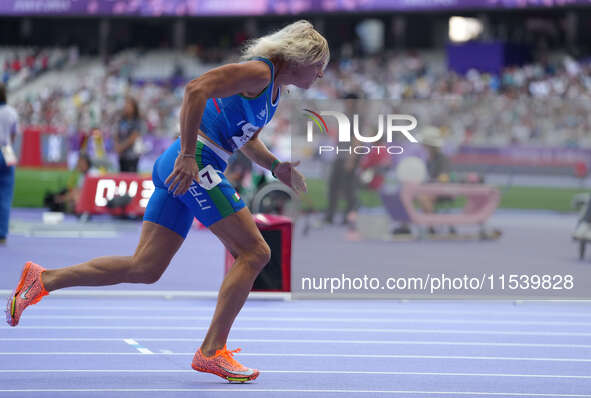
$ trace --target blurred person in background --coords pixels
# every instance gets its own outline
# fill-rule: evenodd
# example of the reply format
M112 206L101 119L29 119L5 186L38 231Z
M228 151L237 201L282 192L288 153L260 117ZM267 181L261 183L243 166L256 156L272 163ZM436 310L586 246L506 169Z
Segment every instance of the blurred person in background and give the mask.
M433 126L426 126L420 132L417 137L422 146L420 158L424 159L424 164L426 168L426 183L448 182L451 164L448 157L442 152L443 140L440 129ZM426 195L421 195L417 197L417 203L421 210L426 213L434 213L436 210L436 204L450 199L446 197ZM409 235L412 233L409 222L401 221L392 231L392 235ZM429 233L436 233L435 229L431 226L428 230ZM455 233L454 229L450 227L450 233ZM388 201L393 199L384 199Z
M591 240L591 194L586 199L583 208L581 212L574 232L572 236L576 239L583 240Z
M330 56L327 40L308 22L301 20L293 23L276 32L250 42L244 50L242 62L227 64L206 72L186 85L180 116L181 135L155 162L152 175L155 188L147 206L137 249L132 256L112 256L96 258L74 266L48 270L30 261L26 263L16 289L7 301L7 323L16 326L24 309L40 300L51 291L74 286L102 286L123 283L154 283L159 279L186 238L195 217L216 235L236 260L222 282L213 318L202 344L193 357L192 368L197 371L211 373L230 381L250 381L258 377L260 371L245 367L233 358L235 350L228 350L226 344L231 327L247 298L257 276L270 259L270 249L257 227L249 210L223 174L232 153L239 149L256 164L271 171L274 176L298 193L306 192L305 178L296 168L300 162L280 161L257 136L272 118L279 102L282 87L291 85L307 90L318 79L322 77ZM195 257L198 266L201 258L197 250Z
M230 183L242 197L244 194L246 188L247 190L247 186L246 178L251 175L253 168L252 162L240 151L236 151L229 159L227 168L224 173Z
M46 193L44 200L44 204L50 211L74 213L76 208L77 203L81 193L85 178L88 174L93 175L99 173L92 168L92 163L89 155L82 153L79 156L75 169L72 173L65 188L56 193L50 192Z
M338 207L340 199L345 199L345 207L342 220L342 224L346 225L353 222L358 205L357 192L359 187L358 174L358 168L360 161L360 156L348 152L343 148L339 148L343 151L338 151L332 165L328 183L328 204L324 219L324 223L331 224L334 222L334 217ZM356 102L359 98L359 95L355 93L349 93L345 95L346 115L351 116L356 113ZM353 141L349 143L345 143L347 147L351 146L355 146L360 143L353 137ZM340 143L338 142L334 145L338 148Z
M426 168L427 168L428 182L433 183L445 183L450 181L451 164L449 158L443 153L442 149L444 141L440 129L433 126L427 126L422 131L420 137L420 142L427 151ZM435 213L437 205L448 202L453 201L453 197L443 196L436 196L422 195L417 198L420 208L426 213ZM432 234L436 233L435 228L431 226L427 231ZM450 227L449 232L453 234L457 232L454 227Z
M0 245L6 244L9 227L9 218L14 189L15 179L15 166L17 162L16 156L13 147L14 142L19 131L18 118L17 111L7 104L7 98L6 87L0 82Z
M129 96L126 100L121 117L117 123L116 132L114 136L115 145L115 149L119 157L119 168L120 172L137 172L140 155L140 151L138 148L141 144L142 123L140 119L139 107L137 101Z
M442 152L443 140L440 130L433 126L428 126L421 132L420 141L427 152L426 164L428 176L428 182L449 182L450 164L449 158ZM421 206L424 212L431 213L435 212L435 205L437 201L437 197L427 196L422 196L418 198Z

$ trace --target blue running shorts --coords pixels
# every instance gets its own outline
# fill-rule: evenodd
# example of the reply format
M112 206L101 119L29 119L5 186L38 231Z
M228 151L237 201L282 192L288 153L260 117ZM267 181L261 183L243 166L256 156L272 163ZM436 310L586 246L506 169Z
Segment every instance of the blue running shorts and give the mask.
M180 139L177 139L156 161L153 168L152 177L155 189L148 203L144 216L144 220L156 223L174 231L184 238L186 237L195 217L206 227L242 209L245 204L223 173L227 165L225 161L200 141L197 142L196 159L200 172L200 183L193 182L188 191L183 195L175 197L168 190L168 186L164 182L173 170L175 161L180 150Z

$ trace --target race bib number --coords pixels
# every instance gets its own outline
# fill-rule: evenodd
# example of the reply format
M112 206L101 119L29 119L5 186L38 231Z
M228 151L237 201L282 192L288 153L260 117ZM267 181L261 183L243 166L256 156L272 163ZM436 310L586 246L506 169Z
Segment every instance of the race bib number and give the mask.
M222 182L221 178L213 167L212 165L208 165L199 171L199 183L205 190L210 190Z
M4 145L0 147L0 148L2 155L7 166L12 166L16 165L17 161L17 159L13 149L11 145Z

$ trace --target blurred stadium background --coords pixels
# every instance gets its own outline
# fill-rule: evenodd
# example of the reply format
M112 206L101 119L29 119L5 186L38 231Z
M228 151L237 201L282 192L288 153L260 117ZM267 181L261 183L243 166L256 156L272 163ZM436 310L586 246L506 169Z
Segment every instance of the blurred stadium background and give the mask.
M591 154L590 71L591 1L578 0L333 1L130 1L71 0L49 1L7 0L0 5L0 76L8 88L9 103L19 111L22 134L17 145L20 157L14 200L14 207L42 207L44 193L67 185L82 145L102 172L117 172L113 135L127 95L137 99L144 128L139 172L150 173L153 161L178 133L178 116L185 83L211 67L238 59L240 45L249 39L302 17L311 20L329 41L333 55L325 77L307 93L293 88L284 98L338 99L353 91L365 99L418 100L429 104L446 103L438 114L445 114L453 107L458 118L435 119L445 138L445 151L452 160L453 170L476 170L502 189L501 207L571 211L572 195L585 191ZM289 132L278 117L263 137L271 147L281 146ZM310 198L319 210L326 205L326 187L312 176ZM361 192L363 206L381 205L374 191Z
M141 225L139 220L153 187L149 177L155 160L179 134L179 113L185 84L212 67L237 60L244 42L305 17L328 39L332 56L324 76L310 90L285 89L276 116L260 136L280 159L299 159L310 190L293 209L281 201L290 194L237 156L226 172L253 208L259 197L260 213L282 212L295 217L295 228L281 216L259 215L254 218L272 249L272 259L254 284L265 301L248 300L230 336L230 346L246 343L249 364L264 370L258 386L243 386L242 394L325 396L334 392L365 396L389 393L399 396L589 396L591 378L589 374L591 273L588 260L579 262L572 236L579 220L576 203L583 204L591 187L591 0L0 0L0 78L8 88L8 103L17 109L21 126L15 149L19 156L9 238L0 248L0 293L9 295L24 261L33 260L48 268L62 267L107 254L125 255L135 250ZM214 235L195 226L156 287L135 284L59 290L25 315L19 328L0 327L0 391L30 396L47 391L53 396L94 393L119 397L123 391L177 395L197 392L211 395L238 387L213 384L202 375L185 377L188 361L209 322L220 283L233 261ZM318 156L313 146L294 139L306 132L293 127L302 106L317 111L347 104L346 99L391 106L389 112L415 114L423 138L426 126L436 127L440 150L450 167L424 187L458 185L467 192L481 188L501 199L485 218L504 232L501 240L447 233L448 223L439 223L437 232L450 239L423 239L428 222L418 239L395 239L393 232L405 222L400 216L401 156L361 157L351 166L359 187L360 209L355 220L336 217L332 226L325 221L337 156ZM326 288L303 288L303 278L350 277L434 278L442 276L499 277L532 276L575 277L574 287L533 287L425 290L408 288L389 291L344 288L334 295ZM139 155L138 173L120 173L115 138L128 97L138 101L142 136L133 150ZM64 210L75 215L49 211L48 193L60 194L74 192ZM437 209L442 217L458 215L457 207L469 208L470 200L462 197ZM402 301L312 300L266 301L273 298L394 298ZM419 145L404 151L425 160L427 149ZM325 144L336 145L331 127L323 138ZM87 153L91 170L80 160ZM584 300L551 303L548 299Z

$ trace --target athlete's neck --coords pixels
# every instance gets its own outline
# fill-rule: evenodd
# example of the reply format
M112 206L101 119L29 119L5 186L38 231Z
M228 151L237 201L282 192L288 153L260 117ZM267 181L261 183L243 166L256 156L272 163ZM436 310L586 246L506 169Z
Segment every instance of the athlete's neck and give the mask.
M281 69L282 65L276 65L275 68L275 73L273 85L273 91L271 94L271 99L272 103L275 103L278 97L279 93L281 89L281 84L278 80L278 76Z
M285 61L279 60L272 60L272 61L275 66L275 83L274 81L275 86L279 88L280 90L281 86L282 86L290 84L290 82L286 80L288 72L287 63L286 65Z

